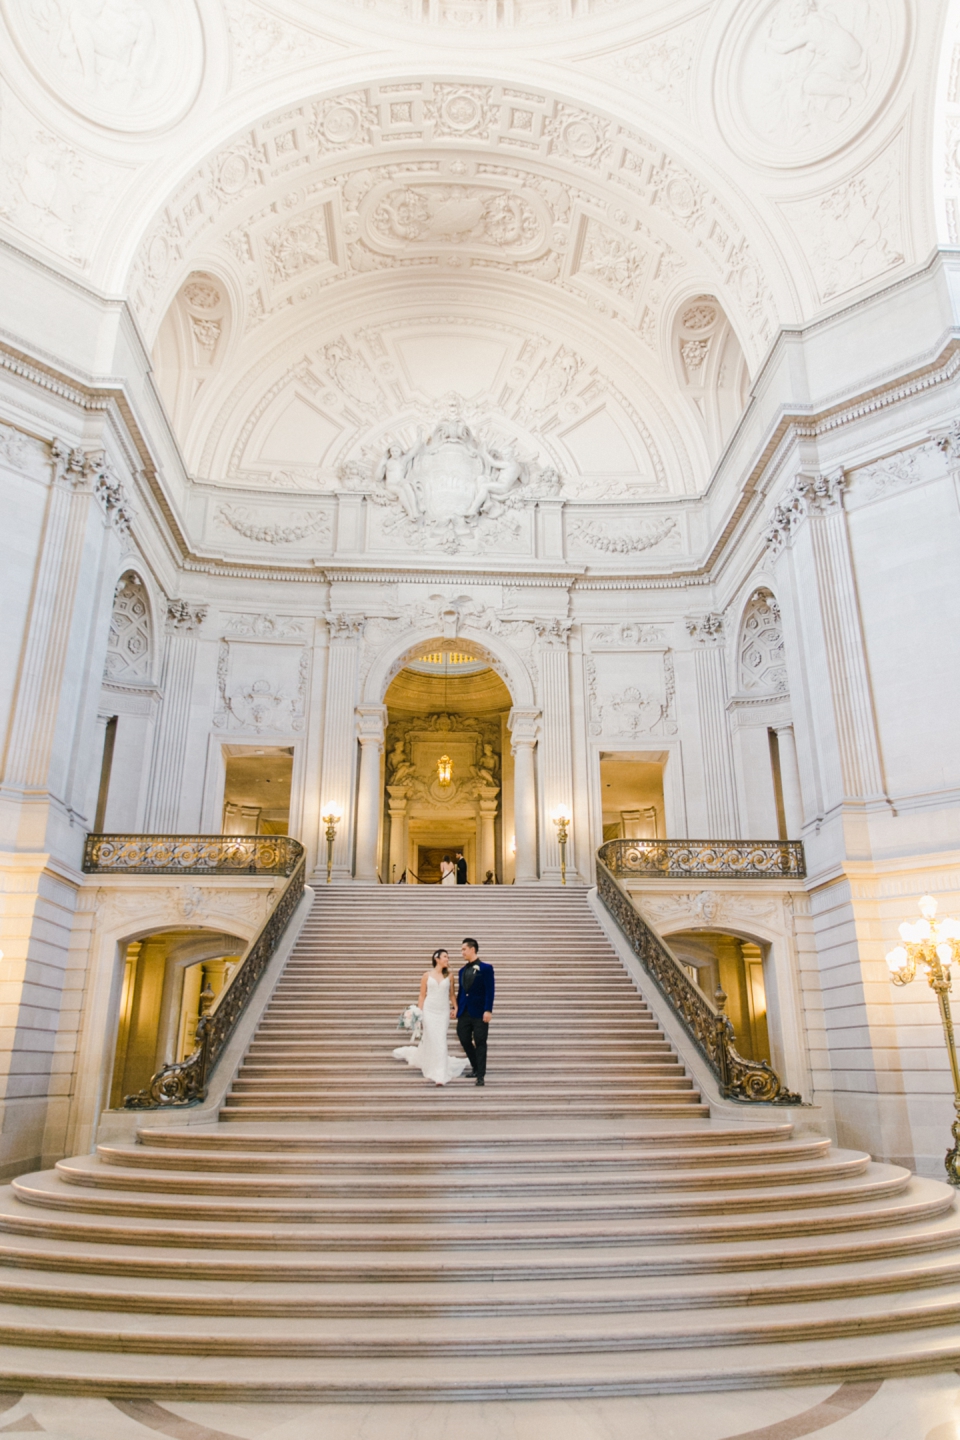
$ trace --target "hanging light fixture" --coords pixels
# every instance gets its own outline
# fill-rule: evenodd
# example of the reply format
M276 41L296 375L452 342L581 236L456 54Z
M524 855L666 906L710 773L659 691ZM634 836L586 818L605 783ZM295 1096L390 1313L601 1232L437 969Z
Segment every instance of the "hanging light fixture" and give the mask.
M452 780L453 766L453 761L448 755L444 754L438 759L437 766L438 781L441 786L446 787L450 785Z

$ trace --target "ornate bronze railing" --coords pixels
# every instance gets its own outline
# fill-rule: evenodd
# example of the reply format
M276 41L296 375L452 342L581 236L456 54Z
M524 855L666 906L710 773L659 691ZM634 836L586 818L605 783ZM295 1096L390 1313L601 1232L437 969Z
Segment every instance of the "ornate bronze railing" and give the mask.
M288 836L88 834L85 845L82 869L87 873L136 874L234 874L291 876L304 853L300 844Z
M207 1078L226 1045L261 976L269 963L303 894L305 863L302 847L296 845L301 856L278 902L250 947L212 1011L199 1019L196 1035L196 1048L192 1054L181 1062L166 1064L154 1075L148 1086L137 1093L124 1097L123 1108L142 1110L197 1104L205 1098Z
M746 1102L761 1102L785 1105L801 1105L801 1097L787 1090L769 1063L748 1060L737 1052L734 1026L723 1010L726 997L718 989L716 1005L712 1004L686 973L678 960L646 922L602 858L605 845L598 855L597 878L599 896L629 942L635 954L684 1025L690 1037L711 1068L724 1098Z
M627 840L619 839L606 842L597 854L615 877L652 876L671 878L734 878L738 879L801 878L806 874L803 844L796 841L777 841Z

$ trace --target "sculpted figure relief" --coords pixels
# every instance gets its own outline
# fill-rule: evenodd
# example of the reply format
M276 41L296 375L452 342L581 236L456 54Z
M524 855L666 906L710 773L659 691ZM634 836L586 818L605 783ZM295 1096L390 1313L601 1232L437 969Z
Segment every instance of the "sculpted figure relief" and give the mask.
M879 88L889 79L897 48L895 17L887 0L862 5L846 0L775 0L762 15L744 51L737 84L749 129L765 148L776 148L794 154L837 144L879 96Z
M202 42L194 0L8 0L14 36L45 84L85 115L119 130L134 130L169 121L194 90L202 63Z
M416 442L405 450L400 443L392 442L374 472L378 489L372 497L382 503L396 503L416 526L448 531L455 539L471 535L482 519L497 519L512 496L529 480L531 492L555 491L559 477L521 461L512 442L493 447L466 423L458 397L449 397L444 413L427 436L419 429Z

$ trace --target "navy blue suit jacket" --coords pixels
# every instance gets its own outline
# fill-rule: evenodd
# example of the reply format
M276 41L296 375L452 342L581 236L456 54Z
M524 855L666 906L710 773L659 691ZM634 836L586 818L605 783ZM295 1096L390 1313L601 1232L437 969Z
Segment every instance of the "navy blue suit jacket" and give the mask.
M492 1012L494 1004L495 980L493 966L481 961L479 965L479 971L469 992L465 991L463 985L463 974L466 966L462 967L459 974L457 1013L458 1018L465 1013L473 1018L482 1019L485 1012Z

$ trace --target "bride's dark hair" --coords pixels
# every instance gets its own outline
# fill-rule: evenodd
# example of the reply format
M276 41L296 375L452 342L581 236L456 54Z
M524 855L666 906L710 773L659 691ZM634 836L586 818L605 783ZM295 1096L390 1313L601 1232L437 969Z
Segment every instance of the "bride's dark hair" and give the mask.
M432 956L432 967L437 968L439 958L444 955L448 956L448 952L444 949L437 949ZM450 973L448 967L445 965L440 967L442 975L446 976Z

